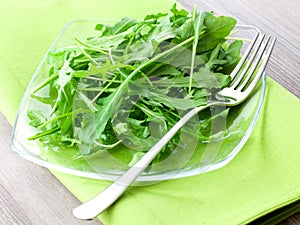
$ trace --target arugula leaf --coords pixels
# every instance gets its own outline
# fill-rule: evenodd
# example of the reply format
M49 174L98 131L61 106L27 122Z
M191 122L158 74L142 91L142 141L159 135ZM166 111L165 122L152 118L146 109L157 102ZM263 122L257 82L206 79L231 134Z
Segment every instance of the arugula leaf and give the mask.
M230 77L229 75L225 75L221 73L215 73L211 71L206 67L205 68L201 68L198 72L194 73L194 79L197 84L201 85L201 87L209 89L215 89L213 88L221 89L227 86L230 82Z
M42 111L40 110L30 110L27 112L27 116L30 120L29 126L30 125L34 127L37 127L46 122L46 118L44 116Z
M163 41L173 38L177 36L177 29L173 27L172 28L172 23L170 20L170 16L165 16L160 22L160 23L153 28L147 38L150 40L154 40L158 43L160 43Z
M132 18L128 17L125 17L123 18L112 26L109 25L99 24L96 25L95 29L101 31L104 29L103 33L102 34L103 36L107 36L116 35L122 33L126 31L138 23L138 21Z
M174 4L170 11L172 12L171 21L172 21L174 25L180 26L185 23L188 18L189 13L185 10L184 9L178 10L176 6L176 4Z
M240 51L243 44L243 42L241 41L235 41L231 43L228 48L225 52L225 57L224 59L226 62L223 66L222 72L225 74L229 74L234 68L238 62L240 58Z
M214 49L219 43L221 43L225 42L225 37L227 37L235 26L237 21L233 18L224 16L216 17L212 15L208 15L204 20L204 25L206 28L206 32L200 40L197 47L197 52L199 53Z

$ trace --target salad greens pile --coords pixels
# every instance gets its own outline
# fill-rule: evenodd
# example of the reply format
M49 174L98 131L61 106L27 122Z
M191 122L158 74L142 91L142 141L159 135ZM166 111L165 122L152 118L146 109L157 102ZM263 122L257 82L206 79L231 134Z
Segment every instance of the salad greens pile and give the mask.
M74 45L50 51L46 60L50 68L48 77L35 87L31 94L32 98L51 107L51 112L46 113L41 110L29 110L27 114L31 126L35 127L37 131L36 135L30 137L29 140L38 140L44 143L55 145L61 144L79 147L82 154L89 154L102 149L113 149L121 145L129 146L139 154L143 154L149 149L179 120L183 113L194 107L207 104L208 100L213 98L216 90L226 87L230 81L229 75L239 60L242 41L238 40L229 40L236 23L236 19L225 16L215 16L213 12L199 11L195 9L190 13L182 9L177 9L175 4L168 13L160 13L146 16L143 20L138 20L128 17L123 18L114 24L97 24L95 28L99 34L93 37L88 37L84 40L74 37ZM199 141L208 140L214 138L207 130L212 117L202 118L199 134ZM168 156L179 142L179 133L169 143L162 151L158 158L163 158ZM216 116L226 116L227 110ZM41 94L46 89L48 96Z

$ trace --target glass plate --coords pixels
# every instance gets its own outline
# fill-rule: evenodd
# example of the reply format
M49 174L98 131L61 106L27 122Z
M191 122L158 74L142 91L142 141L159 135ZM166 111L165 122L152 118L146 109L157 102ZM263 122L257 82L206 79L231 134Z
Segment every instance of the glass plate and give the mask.
M108 151L102 151L101 153L83 157L78 149L74 147L53 147L44 145L37 141L29 141L26 139L36 133L35 129L28 125L27 111L30 109L39 109L45 112L52 111L44 104L42 104L31 97L30 94L34 87L48 76L49 67L47 63L47 56L50 51L68 46L73 45L73 37L75 36L82 40L98 34L94 29L96 24L100 23L111 23L112 21L105 20L85 19L80 19L72 21L65 26L46 54L35 72L31 81L22 99L13 131L12 144L12 149L26 159L45 167L70 174L89 178L109 180L114 180L130 167L125 163L130 161L131 156L126 154L126 151L116 151L116 153L112 153ZM264 100L266 85L266 74L264 74L262 81L254 93L242 104L231 109L226 119L226 134L219 140L212 142L199 142L193 150L188 152L188 157L186 157L184 147L182 153L166 159L154 166L150 167L138 177L137 181L158 181L195 175L217 169L224 166L230 162L242 148L251 134L260 112ZM251 40L243 44L242 54L259 30L252 26L236 25L237 32L232 36ZM181 161L180 165L175 164L179 161ZM181 160L183 156L186 160Z

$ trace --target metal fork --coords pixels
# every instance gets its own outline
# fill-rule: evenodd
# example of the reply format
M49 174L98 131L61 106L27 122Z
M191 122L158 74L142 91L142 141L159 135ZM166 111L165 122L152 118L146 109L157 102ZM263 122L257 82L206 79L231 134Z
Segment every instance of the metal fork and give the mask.
M276 39L270 40L272 37L257 33L247 50L231 74L231 84L227 87L219 91L216 95L216 100L211 102L207 105L194 108L186 114L154 145L139 161L101 193L87 202L79 206L73 210L73 215L80 219L91 219L95 217L106 209L119 198L128 187L131 184L135 181L138 176L142 173L161 150L164 147L183 125L187 123L191 118L202 110L212 106L232 106L237 105L244 101L250 94L254 90L264 71L272 52Z

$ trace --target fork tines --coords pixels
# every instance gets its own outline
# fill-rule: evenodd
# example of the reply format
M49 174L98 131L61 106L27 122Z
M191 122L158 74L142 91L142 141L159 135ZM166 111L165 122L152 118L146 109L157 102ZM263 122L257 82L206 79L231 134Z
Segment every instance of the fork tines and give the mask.
M255 86L264 72L267 64L270 57L276 41L276 38L272 38L271 42L271 35L266 35L258 32L255 36L245 53L231 74L232 82L230 87L240 91L252 91Z

